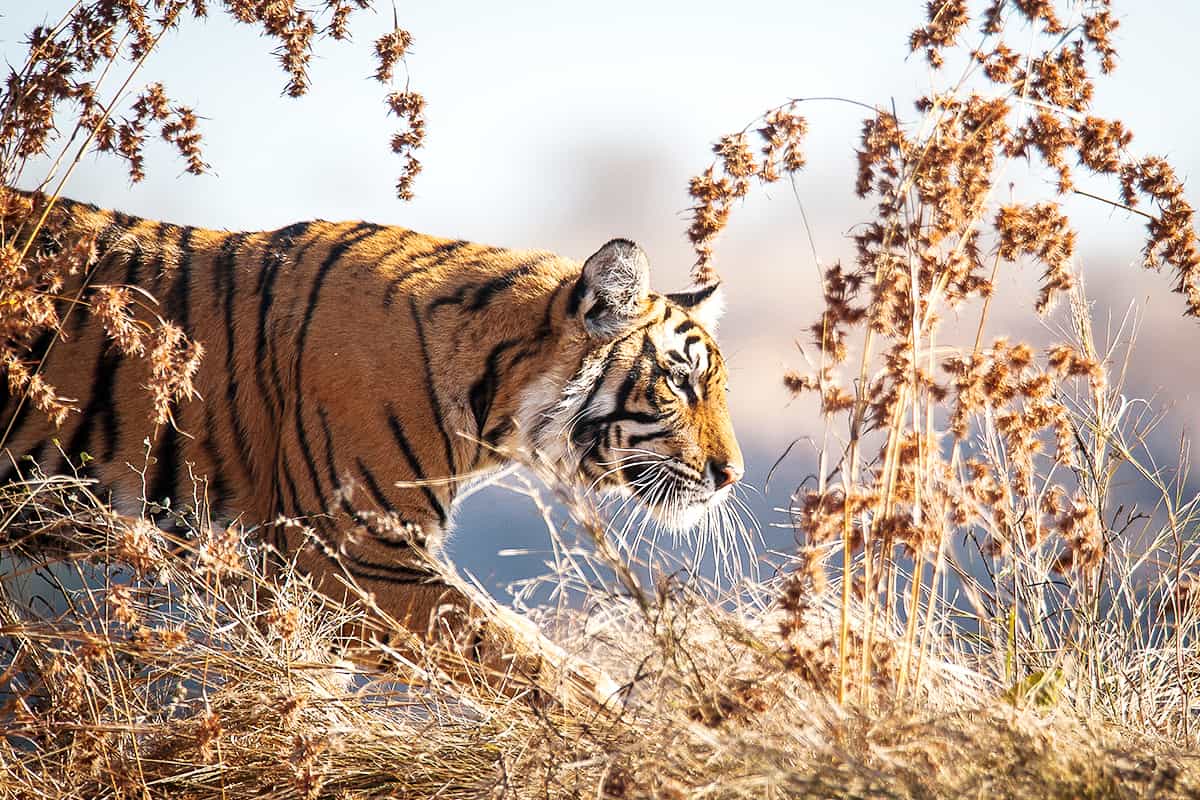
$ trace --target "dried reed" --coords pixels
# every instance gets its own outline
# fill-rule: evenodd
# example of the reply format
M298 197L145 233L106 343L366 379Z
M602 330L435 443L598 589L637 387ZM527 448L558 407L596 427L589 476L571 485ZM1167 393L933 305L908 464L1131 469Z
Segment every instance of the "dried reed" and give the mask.
M1135 419L1124 388L1109 379L1121 353L1097 347L1076 267L1077 237L1061 201L1075 190L1075 170L1112 180L1122 209L1148 201L1144 266L1173 268L1186 315L1200 314L1200 263L1192 208L1183 197L1182 185L1164 158L1134 155L1127 125L1092 115L1093 61L1103 74L1116 67L1111 3L993 2L975 19L983 39L973 49L961 44L974 19L966 1L927 2L927 19L909 38L946 85L914 100L918 118L908 124L893 110L878 109L863 123L856 192L875 203L876 217L855 230L856 263L823 266L824 311L809 329L817 352L804 369L784 376L794 393L814 393L826 427L817 481L797 492L793 512L802 563L784 588L784 640L807 629L806 615L829 581L830 557L836 549L840 624L830 641L793 646L789 663L844 702L875 703L875 689L890 698L924 698L929 644L944 636L963 637L979 668L1009 683L1015 702L1026 702L1050 682L1057 696L1086 714L1103 704L1125 721L1129 704L1145 708L1111 657L1119 651L1174 684L1141 721L1160 735L1195 741L1196 615L1176 599L1197 569L1196 502L1181 493L1187 464L1170 486L1143 447L1152 419ZM719 141L714 165L692 183L697 276L710 275L712 242L754 176L773 182L778 119L809 101L795 100L764 115L763 157L757 162L742 133ZM989 303L1000 264L1021 260L1038 265L1042 274L1033 310L1045 316L1063 295L1073 298L1065 338L1042 349L1001 336L985 340ZM1055 177L1057 197L1001 203L994 190L1014 173L1013 160L1035 158ZM1118 471L1147 479L1161 500L1154 514L1133 515L1111 489ZM946 333L945 320L978 314L973 338ZM948 77L946 53L953 51L961 72ZM1035 43L1024 53L1009 46L1016 37ZM898 642L879 633L902 629ZM803 134L802 119L786 130Z

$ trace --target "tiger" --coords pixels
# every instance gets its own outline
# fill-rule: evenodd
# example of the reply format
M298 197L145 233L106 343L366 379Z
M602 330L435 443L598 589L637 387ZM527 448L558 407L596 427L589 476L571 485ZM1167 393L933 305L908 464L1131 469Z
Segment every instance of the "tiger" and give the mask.
M581 263L546 251L505 249L363 221L307 221L263 232L232 232L154 221L60 197L38 241L50 250L85 237L93 241L94 263L60 294L81 299L50 348L44 340L33 348L45 378L80 408L58 428L5 388L1 399L8 431L2 481L11 479L26 456L49 474L80 467L109 491L118 509L187 498L197 475L205 480L217 514L261 526L260 538L297 566L325 595L342 596L349 579L385 613L421 636L431 635L449 607L469 621L477 604L435 564L452 526L455 498L471 481L514 462L554 470L585 489L634 499L666 527L692 528L726 500L745 469L728 408L726 364L713 336L724 304L718 282L670 294L650 290L648 255L623 237L609 240ZM150 366L117 352L86 306L97 286L135 286L156 300L145 313L174 323L206 350L194 379L195 394L148 440ZM365 518L392 520L392 525L363 525Z

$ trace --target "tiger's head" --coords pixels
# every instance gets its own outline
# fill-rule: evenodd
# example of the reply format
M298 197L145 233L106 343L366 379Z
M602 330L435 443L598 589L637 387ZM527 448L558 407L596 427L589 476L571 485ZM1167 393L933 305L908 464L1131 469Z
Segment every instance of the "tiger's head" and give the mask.
M724 502L745 470L726 402L726 364L712 335L724 304L716 284L679 294L660 294L649 290L649 264L643 251L631 241L616 238L587 259L564 309L584 346L579 369L559 391L555 404L545 414L538 448L550 454L590 488L635 497L665 528L690 530Z

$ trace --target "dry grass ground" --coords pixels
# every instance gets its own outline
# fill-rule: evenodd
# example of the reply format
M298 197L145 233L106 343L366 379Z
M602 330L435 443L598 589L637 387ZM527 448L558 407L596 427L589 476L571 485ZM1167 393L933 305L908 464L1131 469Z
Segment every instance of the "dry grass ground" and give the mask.
M196 531L184 541L147 524L115 515L95 500L85 482L34 478L5 495L5 508L22 503L24 521L5 530L42 537L69 534L74 552L46 562L17 561L6 568L2 613L5 740L0 748L0 792L13 797L373 798L378 797L863 797L1193 797L1200 793L1200 763L1178 736L1155 733L1145 720L1116 721L1080 697L1082 675L1069 666L1053 686L1010 692L989 656L968 657L956 641L933 641L921 687L902 700L882 682L866 702L838 703L829 686L814 681L822 666L796 667L778 634L779 613L766 603L782 589L766 582L722 603L689 587L664 583L644 592L629 576L593 583L568 576L611 573L603 543L587 558L562 549L572 568L546 577L580 603L539 620L567 649L604 667L626 688L605 713L583 712L496 688L494 681L450 681L439 675L437 654L417 648L405 655L342 637L345 622L362 614L318 599L296 576L263 577L242 537L222 529ZM839 595L835 586L810 615L812 654L837 631ZM1174 704L1170 687L1143 673L1141 685L1112 690L1146 694L1145 703ZM902 629L877 634L903 650ZM386 668L366 665L391 655Z

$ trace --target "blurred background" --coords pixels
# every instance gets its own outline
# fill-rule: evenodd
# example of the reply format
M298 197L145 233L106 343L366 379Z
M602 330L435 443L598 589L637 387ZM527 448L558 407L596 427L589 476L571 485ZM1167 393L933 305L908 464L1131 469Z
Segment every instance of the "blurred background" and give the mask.
M850 4L807 2L607 2L600 6L546 1L509 4L465 0L398 6L398 20L415 38L407 60L412 87L426 96L427 140L413 203L396 201L392 186L401 166L386 145L396 122L385 115L382 87L373 81L373 39L391 26L391 7L358 17L354 43L320 42L309 95L296 101L280 95L285 79L263 40L220 14L168 36L139 79L162 81L173 100L194 106L203 119L204 155L214 174L192 178L161 141L149 144L146 181L131 186L121 163L111 158L85 158L68 185L69 196L140 215L213 228L270 229L298 220L362 218L501 246L547 248L581 260L613 236L633 238L650 254L656 289L683 289L693 257L686 239L687 179L710 163L710 143L791 97L836 96L896 109L913 120L912 99L930 89L931 76L921 55L908 55L907 36L924 16L923 1L875 0ZM854 154L864 110L849 104L813 101L799 108L809 121L808 167L795 182L756 192L738 210L716 253L729 304L719 338L731 367L730 403L748 463L746 494L763 532L757 553L791 548L792 535L782 511L796 485L811 473L822 427L810 401L793 401L780 382L784 369L804 367L795 345L818 314L818 263L853 259L849 235L871 210L853 195ZM1136 306L1138 333L1126 390L1168 414L1152 439L1166 464L1176 460L1179 436L1195 429L1200 371L1197 322L1184 319L1169 277L1140 270L1141 219L1092 200L1068 205L1080 236L1079 258L1102 341ZM1200 63L1193 36L1200 27L1200 7L1190 2L1117 3L1119 69L1099 84L1094 110L1132 126L1136 152L1165 154L1185 178L1200 166L1194 86ZM548 542L529 501L491 489L471 497L457 515L458 531L449 548L454 561L496 591L515 578L541 573ZM1056 320L1038 321L1031 310L1036 270L1005 266L987 332L1045 339ZM62 1L27 0L0 10L0 47L9 64L21 63L27 31L62 14ZM1051 194L1046 177L1032 172L1019 190L1025 199ZM1117 191L1079 176L1080 187L1112 198ZM766 474L794 442L767 487Z

